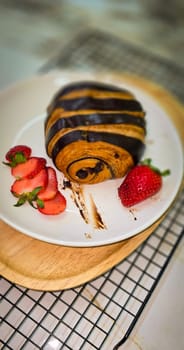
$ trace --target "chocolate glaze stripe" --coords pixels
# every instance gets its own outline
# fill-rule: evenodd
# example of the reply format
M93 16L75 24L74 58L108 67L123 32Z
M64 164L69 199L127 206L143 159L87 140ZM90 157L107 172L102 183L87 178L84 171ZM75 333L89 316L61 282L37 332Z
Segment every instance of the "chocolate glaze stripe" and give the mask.
M45 130L47 130L60 118L67 118L76 116L78 114L84 116L91 114L102 114L106 115L111 114L115 117L116 117L116 114L124 114L131 115L135 117L140 117L143 119L144 119L145 113L142 109L142 111L128 111L130 110L117 111L111 110L105 111L93 109L89 109L77 111L65 111L61 109L59 110L58 108L56 115L54 112L56 111L53 111L53 114L48 114L44 122Z
M65 86L54 96L54 100L55 100L65 95L70 92L75 91L82 89L95 89L99 91L106 91L111 92L109 91L116 92L124 92L128 94L133 96L128 90L117 87L113 85L109 85L98 82L90 81L83 81L79 82L74 82L67 86Z
M55 162L57 155L62 149L68 145L72 144L74 142L86 141L90 143L91 142L96 142L98 141L108 143L113 145L118 146L126 150L131 154L133 158L135 163L137 163L141 157L144 150L145 146L143 142L137 139L128 136L104 132L90 132L79 130L75 130L77 131L72 131L62 136L55 144L52 150L52 157L54 161Z
M99 125L104 124L102 125L111 124L115 125L118 124L129 124L137 126L143 128L143 129L145 133L145 119L141 117L137 117L132 115L126 114L113 114L109 113L105 114L97 114L93 113L95 114L83 115L79 114L71 117L63 118L58 119L52 126L49 130L48 134L46 136L47 143L51 142L50 141L55 135L59 130L66 128L72 128L80 126Z
M131 100L115 98L111 98L97 99L90 97L81 97L81 98L65 100L57 100L49 111L51 113L53 109L60 108L64 109L65 110L70 111L90 109L106 110L109 111L109 110L120 111L128 110L133 111L142 111L142 107L140 103L136 100Z

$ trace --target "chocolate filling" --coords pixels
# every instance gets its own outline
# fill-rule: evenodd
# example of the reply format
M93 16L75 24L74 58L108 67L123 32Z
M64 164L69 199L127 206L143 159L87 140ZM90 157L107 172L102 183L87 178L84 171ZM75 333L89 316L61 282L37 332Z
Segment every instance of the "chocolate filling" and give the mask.
M87 110L91 109L107 111L111 110L116 111L124 110L135 111L142 111L142 108L140 104L137 100L131 99L132 100L127 99L115 98L102 98L98 99L91 97L86 96L78 98L65 100L56 100L56 101L52 107L51 112L55 109L60 108L64 109L66 111Z

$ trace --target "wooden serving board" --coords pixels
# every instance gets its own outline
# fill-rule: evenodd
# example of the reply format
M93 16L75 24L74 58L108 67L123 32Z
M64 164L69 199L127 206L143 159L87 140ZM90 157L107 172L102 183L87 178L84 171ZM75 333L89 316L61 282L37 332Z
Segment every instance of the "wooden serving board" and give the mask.
M140 245L151 233L157 227L157 223L144 232L130 239L114 244L100 247L84 248L77 247L77 248L61 246L43 242L29 237L18 232L1 221L0 224L1 237L0 254L0 271L2 275L11 281L31 289L52 291L50 290L58 290L70 288L78 286L102 274L114 266L122 260Z
M67 247L43 242L27 236L17 231L0 220L0 274L10 281L31 289L47 291L56 290L62 290L78 286L101 275L120 262L136 249L157 227L164 217L163 215L158 221L144 231L129 239L117 243L104 246L87 248L79 247ZM156 98L158 102L165 108L173 120L175 124L182 141L184 140L184 118L183 107L176 99L163 89L157 85L137 77L122 75L123 80L134 84L141 88ZM116 78L120 80L119 73Z

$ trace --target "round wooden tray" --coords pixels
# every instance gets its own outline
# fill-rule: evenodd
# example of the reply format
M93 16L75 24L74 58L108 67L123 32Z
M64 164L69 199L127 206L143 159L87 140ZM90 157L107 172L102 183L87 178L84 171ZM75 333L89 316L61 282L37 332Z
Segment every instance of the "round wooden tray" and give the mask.
M29 237L16 231L0 220L0 233L1 237L0 252L0 274L10 281L31 289L46 291L67 289L78 286L101 275L120 262L137 248L156 228L162 220L164 215L158 221L144 231L129 239L117 243L99 247L84 248L82 247L67 247L43 242ZM148 93L156 98L156 99L168 113L174 122L182 141L184 140L184 121L183 106L172 96L158 85L139 78L139 77L123 75L123 80L131 83L143 89ZM117 78L120 79L119 73Z

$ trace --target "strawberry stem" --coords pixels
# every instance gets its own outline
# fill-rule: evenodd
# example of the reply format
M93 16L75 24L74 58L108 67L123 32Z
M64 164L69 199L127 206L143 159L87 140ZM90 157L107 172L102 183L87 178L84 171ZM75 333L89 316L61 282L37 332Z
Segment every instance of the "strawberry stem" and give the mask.
M18 200L16 204L13 206L17 207L21 206L27 202L34 208L37 209L37 206L35 205L34 204L35 201L39 207L42 208L44 207L44 202L40 199L39 199L37 195L41 191L42 187L40 186L38 187L37 187L31 192L24 193L20 195ZM17 196L14 192L13 194L17 197Z
M169 169L163 170L165 171L159 171L161 170L153 165L152 164L152 159L150 158L148 158L140 162L141 165L146 165L150 167L150 168L161 176L167 176L171 174L169 173L171 173Z
M23 153L21 152L17 152L14 156L10 156L10 158L9 162L4 162L4 161L2 162L3 164L8 166L12 168L16 167L16 165L23 163L24 163L28 160L27 159Z

